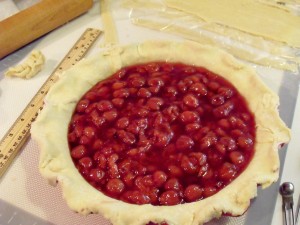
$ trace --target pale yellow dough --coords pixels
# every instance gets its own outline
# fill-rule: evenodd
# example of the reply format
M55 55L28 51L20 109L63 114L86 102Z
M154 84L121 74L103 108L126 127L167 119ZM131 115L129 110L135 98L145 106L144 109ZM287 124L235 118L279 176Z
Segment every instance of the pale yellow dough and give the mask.
M300 59L297 55L297 49L290 47L285 43L265 38L258 33L254 35L245 30L242 23L239 29L217 21L213 18L207 21L203 19L202 15L193 14L183 8L167 7L163 0L150 0L146 2L142 0L123 0L122 6L130 10L130 14L133 24L160 31L173 34L178 36L204 44L210 44L224 49L231 54L240 59L265 66L290 71L294 73L298 73L298 66L300 63ZM281 0L281 4L272 0L251 0L258 5L255 7L262 7L271 10L281 10L284 14L291 13L288 9L288 5L290 4L296 7L296 3L291 3ZM199 4L203 4L193 1L189 1L186 5ZM264 14L270 21L278 19L276 18L268 18L271 14ZM291 15L296 20L300 16ZM137 15L147 15L141 17ZM276 23L271 25L276 27ZM244 10L252 10L248 8ZM224 13L228 12L225 9Z
M191 0L187 1L173 0L164 0L168 7L174 8L192 14L201 18L208 22L211 22L231 27L256 35L261 36L268 39L282 42L294 47L300 47L300 17L280 8L270 6L266 4L262 4L257 1L249 0Z
M100 13L104 28L104 46L109 46L114 45L118 43L118 36L116 26L112 16L111 9L111 0L100 0Z
M33 124L31 131L33 139L39 144L41 152L39 165L41 174L54 186L57 182L61 185L64 197L71 209L85 215L92 213L100 213L115 225L139 225L146 224L150 221L158 223L164 221L171 225L197 225L202 224L216 217L220 217L223 212L238 215L243 214L250 204L250 200L257 195L257 184L261 184L264 188L270 185L278 179L279 161L278 146L289 141L290 137L290 131L279 117L277 109L279 102L279 97L263 84L252 68L241 63L228 54L216 48L188 42L178 42L150 41L143 43L120 47L97 55L92 58L83 60L62 75L60 79L51 89L46 97L44 109ZM250 109L255 115L257 131L257 141L255 145L255 155L246 170L229 185L213 196L197 202L171 206L135 205L107 197L88 184L77 171L70 156L67 139L68 125L76 104L83 94L99 81L111 75L122 67L153 61L180 62L191 65L202 66L213 72L223 76L231 82L247 100Z
M38 74L41 70L45 62L45 58L43 54L39 51L37 50L33 50L35 51L32 51L24 62L14 67L9 68L5 73L6 76L13 77L17 77L27 79L29 79L33 77Z

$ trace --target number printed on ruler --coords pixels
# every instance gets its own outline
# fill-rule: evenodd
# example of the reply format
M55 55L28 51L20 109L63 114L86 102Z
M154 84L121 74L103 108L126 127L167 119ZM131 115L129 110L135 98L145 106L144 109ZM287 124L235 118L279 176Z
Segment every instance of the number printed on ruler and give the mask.
M29 103L24 110L11 127L0 142L0 177L2 176L17 154L27 140L30 135L30 128L32 123L37 117L39 112L43 107L43 101L45 96L52 85L58 80L58 76L62 71L66 70L79 61L83 58L94 42L95 42L102 32L98 29L88 28L82 35L49 77L36 94Z

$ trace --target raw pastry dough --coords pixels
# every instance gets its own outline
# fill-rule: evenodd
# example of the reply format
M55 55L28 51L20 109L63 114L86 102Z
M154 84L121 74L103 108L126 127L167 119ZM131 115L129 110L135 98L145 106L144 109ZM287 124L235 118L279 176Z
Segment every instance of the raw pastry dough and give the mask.
M273 40L267 40L261 36L253 35L242 30L227 26L219 23L215 23L210 21L206 21L202 18L183 11L168 7L163 3L164 1L153 0L145 2L140 0L124 0L122 6L130 10L130 15L134 24L152 29L177 35L200 43L211 44L222 48L237 57L244 60L265 66L286 70L296 73L298 72L298 66L300 63L300 59L297 55L297 50L288 46L284 43ZM272 2L271 8L277 6L283 10L287 11L285 7L275 2ZM262 5L271 3L268 0L253 0Z
M62 187L64 197L71 209L85 215L92 213L101 213L115 225L139 225L146 224L150 221L157 223L166 222L170 225L195 225L203 224L215 217L219 217L224 213L228 213L234 216L243 214L250 204L250 199L257 195L257 184L261 184L264 189L278 179L279 159L277 149L280 144L288 142L290 138L290 131L280 119L277 109L279 102L279 97L263 84L256 74L253 69L239 62L228 54L218 49L189 42L182 42L150 41L143 43L122 47L113 51L113 56L107 51L87 60L83 60L62 75L60 79L51 89L46 97L44 109L33 124L31 130L33 139L39 143L41 149L40 162L40 173L54 185L58 182ZM180 62L187 64L204 67L213 72L223 76L232 83L247 100L249 108L255 115L257 130L258 141L256 142L255 153L252 160L244 172L231 183L215 195L200 201L172 206L135 205L126 203L106 196L88 184L76 169L70 155L67 137L68 125L74 109L81 96L99 81L111 75L121 67L155 61ZM82 74L89 74L83 77Z
M31 52L29 56L23 63L18 65L14 67L9 68L5 73L6 76L10 76L10 77L14 76L16 77L28 79L31 78L37 74L42 68L44 64L45 60L44 55L39 51L35 50Z
M110 0L100 0L100 13L102 20L104 28L104 45L108 46L113 45L118 43L118 37L116 27L113 19L111 13L110 7L111 3Z
M208 22L211 22L231 27L256 35L264 37L268 39L283 42L294 47L300 47L300 24L300 17L292 14L289 12L280 8L269 6L265 4L260 4L259 2L251 0L203 0L200 1L196 0L185 1L175 0L165 0L168 7L175 8L197 16Z
M132 11L131 17L133 21L146 20L151 20L160 22L162 26L157 26L155 29L163 31L171 26L177 25L182 27L178 27L178 33L180 33L180 28L189 29L193 32L196 32L199 28L205 30L211 31L218 34L227 36L234 40L241 42L254 47L268 52L275 55L284 57L286 56L290 58L294 57L296 58L296 62L300 63L300 59L295 57L294 51L293 53L284 43L266 40L259 36L254 36L248 33L243 32L243 31L219 24L213 23L208 23L199 17L174 9L169 8L163 5L156 2L156 0L149 1L146 3L141 0L127 0L123 2L122 6ZM148 19L147 17L139 18L136 14L140 15L147 14L147 12L156 15ZM268 5L270 0L256 0L260 2L268 1ZM273 2L272 4L277 4Z

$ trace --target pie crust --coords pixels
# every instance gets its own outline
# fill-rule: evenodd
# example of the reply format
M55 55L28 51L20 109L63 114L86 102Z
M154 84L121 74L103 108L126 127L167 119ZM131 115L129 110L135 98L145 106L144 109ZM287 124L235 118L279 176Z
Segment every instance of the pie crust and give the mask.
M279 104L279 97L263 83L253 69L241 63L228 54L216 48L189 42L150 41L123 47L115 47L90 58L83 60L69 70L62 74L60 79L50 90L45 99L45 104L44 108L31 128L32 137L39 145L41 150L39 167L42 175L53 185L60 183L64 197L71 209L81 214L100 213L116 225L129 224L133 225L146 224L151 221L155 223L165 222L171 225L179 225L202 224L225 213L234 216L243 214L250 205L250 199L257 196L257 184L266 188L278 179L279 167L278 147L283 143L287 143L290 138L290 131L280 118L277 108ZM78 172L71 158L67 137L69 122L77 103L84 94L99 81L108 77L121 68L126 66L156 61L176 62L203 67L224 77L234 85L240 93L247 100L250 111L254 113L256 124L256 132L255 153L247 168L234 180L230 184L214 195L199 201L171 206L154 206L149 204L141 205L130 204L106 196L91 186Z

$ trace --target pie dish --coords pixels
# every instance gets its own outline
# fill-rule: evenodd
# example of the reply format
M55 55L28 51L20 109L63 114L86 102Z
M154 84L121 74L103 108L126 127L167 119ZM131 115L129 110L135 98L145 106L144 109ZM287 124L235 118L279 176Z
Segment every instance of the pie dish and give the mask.
M59 183L62 187L64 197L71 209L81 214L100 213L114 224L160 224L164 223L177 225L202 224L223 214L235 216L242 215L250 205L250 200L257 195L257 184L266 188L278 179L279 163L278 148L290 140L290 132L279 116L277 109L279 102L278 96L265 86L252 68L241 63L228 54L216 48L188 42L150 41L110 49L89 59L83 60L62 75L46 96L44 108L31 128L32 137L39 145L41 150L40 161L40 173L53 185ZM126 99L129 95L135 96L140 105L127 105L131 113L136 113L149 122L144 130L149 131L152 135L151 149L165 151L167 156L153 155L154 161L160 160L141 172L134 171L136 176L133 184L129 184L122 174L113 175L113 171L99 171L101 161L96 153L91 156L87 154L86 146L99 150L106 157L108 168L114 168L116 161L121 157L126 146L126 156L135 157L137 150L129 147L136 144L142 136L133 136L134 132L128 128L133 120L124 118L124 105L115 99ZM178 114L178 119L172 126L172 137L163 137L155 135L155 127L164 123L164 112L173 100L183 109ZM205 175L209 174L212 158L224 154L227 160L221 159L218 171L212 173L219 179L214 184L217 190L208 189L207 182L203 182L203 187L186 180L182 181L192 173L196 173L197 179L206 179L200 170L206 164ZM136 179L142 175L151 179L143 182L156 183L158 196L153 198L137 195L129 197L131 186L137 186L142 179ZM173 96L174 90L164 89L167 94L160 96L160 91L151 87L151 82L162 85L171 81L183 94L181 99ZM179 165L184 176L176 175L176 170L161 171L163 164L168 164L173 155L172 151L181 156ZM206 87L188 86L189 93L184 87L180 90L180 84L187 77L203 83ZM211 139L196 138L193 132L198 133L211 127L218 136ZM218 147L222 136L228 136L225 132L237 135L232 148L228 144ZM226 130L228 121L242 127L246 133L240 141L237 129ZM111 102L97 98L94 107L89 107L95 91L103 97L105 93L112 98ZM115 124L111 127L103 127L100 118L90 116L95 108L97 112L101 111L106 123ZM79 131L78 125L86 113L90 119L93 127L87 125ZM209 90L223 90L231 88L229 92L222 92L225 99L214 98ZM146 69L155 79L132 81L137 77L141 78ZM201 113L207 110L213 115L209 123L204 121ZM192 163L188 158L191 154L197 158L198 167L190 169ZM94 137L96 133L104 138L90 145L88 137ZM209 107L201 100L200 95L206 96L215 108ZM131 88L127 89L128 93L120 92L120 88L124 87L124 78ZM115 148L111 146L116 139L124 144ZM237 108L241 117L231 114L232 108ZM107 172L109 178L104 184L100 182ZM220 113L216 112L219 106L227 108ZM141 105L145 106L148 112L138 110ZM171 74L178 69L183 76ZM230 100L233 92L239 100ZM229 101L236 101L234 106L228 105ZM101 128L101 132L93 130L97 126ZM216 82L206 82L213 78ZM214 146L213 150L207 150L210 146ZM176 149L168 152L171 146ZM155 114L155 119L148 119ZM246 164L242 166L245 157ZM162 188L166 193L160 193ZM177 127L178 123L185 124ZM220 124L218 126L207 124Z

